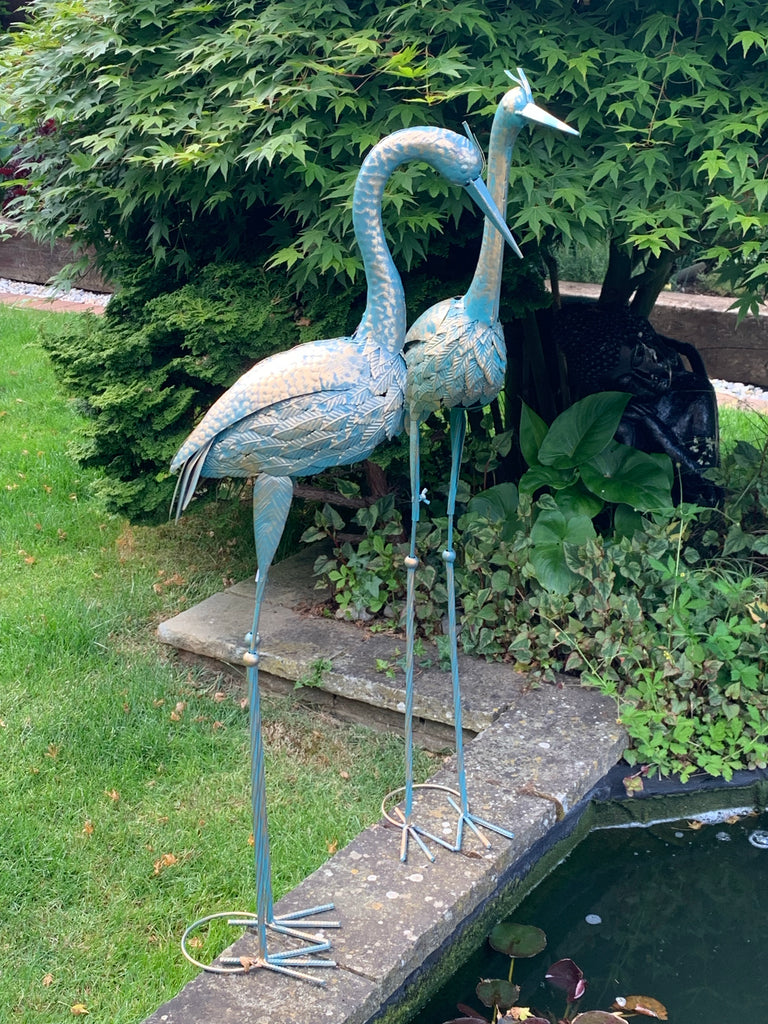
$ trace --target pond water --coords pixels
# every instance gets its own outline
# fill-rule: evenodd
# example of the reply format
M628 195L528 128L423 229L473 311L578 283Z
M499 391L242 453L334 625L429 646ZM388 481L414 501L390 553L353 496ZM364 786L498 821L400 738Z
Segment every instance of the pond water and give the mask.
M546 950L530 960L516 960L513 980L523 988L517 1004L555 1015L564 1013L564 995L542 981L548 966L560 958L571 958L583 971L589 987L578 1008L608 1010L617 996L642 995L656 998L667 1007L670 1024L729 1024L768 1020L768 983L764 966L768 946L768 813L694 828L686 821L660 824L644 828L594 830L515 910L508 919L542 928L549 939ZM437 1024L457 1018L456 1002L467 1004L490 1019L491 1012L479 1002L474 989L480 977L506 977L510 958L493 952L487 942L415 1019L413 1024ZM651 1020L646 1016L634 1016L633 1021Z

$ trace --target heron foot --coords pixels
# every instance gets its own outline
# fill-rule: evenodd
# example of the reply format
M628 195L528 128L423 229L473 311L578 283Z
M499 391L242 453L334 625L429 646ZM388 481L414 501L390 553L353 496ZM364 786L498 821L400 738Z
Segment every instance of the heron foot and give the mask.
M298 929L341 928L339 921L311 921L305 920L333 909L333 904L326 904L275 917L262 928L257 914L246 912L220 912L201 918L188 927L182 936L181 945L184 956L196 966L208 972L222 974L243 974L259 968L283 974L320 986L325 986L325 979L305 972L310 968L332 968L338 966L334 960L318 958L317 954L329 951L332 943L322 935L308 935ZM238 957L220 956L217 963L205 964L191 955L188 949L190 936L208 923L225 918L228 926L241 928L265 935L259 943L260 948L253 955L247 954ZM284 949L268 951L266 947L266 930L271 933L299 941L299 945L288 943Z
M388 809L388 805L406 795L406 804L408 804L407 787L402 787L387 794L382 802L382 813L388 822L401 830L400 860L406 863L410 839L413 839L430 862L434 862L435 857L423 840L431 840L451 852L462 852L466 828L472 831L486 849L491 849L491 843L480 829L486 829L511 840L515 836L511 831L480 818L470 813L459 791L441 785L428 783L411 787L415 791L433 791L444 795L451 807L458 816L454 842L450 841L413 822L413 814L404 813L399 806L395 805Z

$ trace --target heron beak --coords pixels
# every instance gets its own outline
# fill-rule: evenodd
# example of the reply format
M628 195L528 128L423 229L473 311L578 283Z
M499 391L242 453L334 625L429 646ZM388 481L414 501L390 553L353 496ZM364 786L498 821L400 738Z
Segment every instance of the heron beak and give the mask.
M481 178L479 177L470 181L464 186L477 206L478 206L493 225L501 234L504 239L518 257L523 258L522 252L505 222L504 218L498 209L492 197Z
M579 132L564 122L558 119L533 103L529 101L520 112L520 116L545 126L557 129L573 135L579 135Z

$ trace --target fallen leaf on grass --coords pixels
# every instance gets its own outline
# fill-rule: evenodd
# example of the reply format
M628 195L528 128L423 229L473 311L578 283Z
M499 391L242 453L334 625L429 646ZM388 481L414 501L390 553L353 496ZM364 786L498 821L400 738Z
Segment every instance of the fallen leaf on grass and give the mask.
M327 850L330 855L332 855L336 853L338 849L338 840L336 837L327 843Z
M178 701L173 712L171 712L170 717L172 721L180 721L183 714L186 708L186 702Z
M42 985L45 987L49 987L53 983L54 979L53 975L51 973L47 973L42 980Z
M107 795L112 801L116 803L120 800L120 796L118 792L114 788L109 791L105 790L105 795Z
M88 836L92 835L94 831L94 827L90 819L86 819L86 821L82 831L84 835Z
M90 1012L85 1005L81 1003L77 1003L72 1006L71 1007L70 1011L72 1015L86 1015Z
M154 875L157 876L167 867L175 865L177 862L177 857L171 853L166 853L161 856L161 858L154 863Z

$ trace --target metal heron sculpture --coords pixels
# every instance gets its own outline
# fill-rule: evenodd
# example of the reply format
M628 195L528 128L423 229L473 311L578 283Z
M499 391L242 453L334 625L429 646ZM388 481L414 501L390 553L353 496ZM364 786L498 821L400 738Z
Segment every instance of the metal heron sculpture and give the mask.
M409 835L419 841L419 832L455 852L461 849L465 824L470 827L485 845L490 845L478 825L510 838L509 831L473 816L469 810L464 759L456 629L453 534L453 521L468 407L487 405L497 396L504 382L506 367L506 347L503 328L498 318L504 246L498 234L486 223L476 270L466 295L439 301L419 316L406 334L406 425L409 433L412 513L411 546L406 562L408 574L406 609L406 762L405 817L402 827L401 859L406 860ZM449 409L452 458L448 500L447 542L443 555L448 593L448 627L459 791L448 790L448 798L459 814L455 841L451 844L413 824L413 783L412 744L415 611L416 534L421 496L420 478L419 427L431 412ZM535 105L524 70L517 68L517 77L507 72L516 86L502 97L494 116L488 154L488 188L499 210L506 212L510 165L517 136L526 123L533 122L574 134L579 132ZM458 807L452 797L458 795Z
M406 369L403 353L407 317L402 284L385 239L381 212L384 187L397 166L408 160L424 160L450 182L463 187L513 246L513 239L481 179L483 157L475 142L448 130L432 127L402 129L381 141L367 154L356 181L353 198L353 222L368 285L366 309L352 336L306 343L263 359L249 370L212 406L173 459L170 469L181 472L173 502L177 519L188 506L200 477L253 477L253 525L258 567L252 632L246 637L250 712L252 785L257 911L251 915L216 914L191 924L181 944L186 956L202 967L186 950L186 936L213 917L229 917L232 924L256 930L258 953L252 964L314 981L318 979L295 971L290 965L332 967L333 961L311 959L331 946L319 936L311 944L281 952L269 952L267 931L297 937L297 927L313 927L307 919L333 908L331 903L281 918L274 915L265 796L264 762L258 681L259 645L258 625L267 578L292 503L293 478L365 459L385 439L397 435L403 428ZM239 961L224 961L218 972L242 972ZM323 920L314 927L339 926Z

